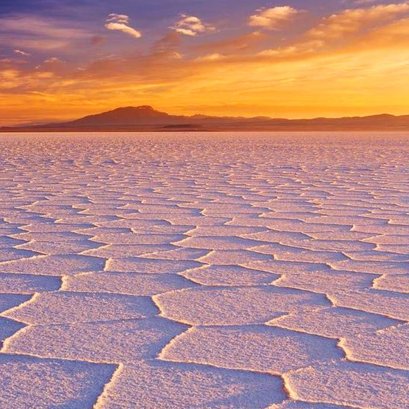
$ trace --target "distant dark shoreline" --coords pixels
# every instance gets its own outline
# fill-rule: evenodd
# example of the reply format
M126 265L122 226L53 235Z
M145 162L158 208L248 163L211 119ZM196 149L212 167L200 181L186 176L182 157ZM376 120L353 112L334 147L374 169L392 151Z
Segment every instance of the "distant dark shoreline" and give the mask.
M302 129L296 128L292 128L256 129L180 129L182 128L174 129L109 129L48 129L16 129L14 128L10 130L4 129L0 129L0 134L37 133L71 133L69 134L77 133L140 133L144 132L149 133L184 133L188 132L207 133L220 133L225 132L238 133L247 132L251 133L262 132L271 132L290 133L295 132L299 133L320 132L360 132L364 133L371 132L380 132L384 133L393 132L409 132L409 128L400 129L398 128L374 128L370 129L354 128L329 128L325 129L307 128Z
M96 133L110 132L108 133L135 132L152 132L157 133L188 132L350 132L409 132L409 123L408 126L400 127L387 126L381 127L382 126L362 127L350 126L346 127L334 126L321 127L317 126L289 126L261 128L255 127L210 127L206 128L202 127L132 127L133 128L117 126L115 127L87 128L67 128L63 127L59 128L43 127L6 127L0 128L0 133L34 133L38 132L45 133L79 133L83 132Z

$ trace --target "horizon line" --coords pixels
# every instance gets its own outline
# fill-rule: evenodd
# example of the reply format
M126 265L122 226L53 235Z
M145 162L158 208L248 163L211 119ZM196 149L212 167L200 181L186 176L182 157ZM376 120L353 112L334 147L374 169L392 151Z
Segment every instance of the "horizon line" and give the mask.
M91 113L69 119L44 119L6 124L0 123L0 128L21 128L34 126L59 125L83 119L91 116L100 115L123 109L134 109L147 108L163 114L186 118L193 118L200 116L208 118L213 118L246 119L258 119L296 121L301 121L326 120L354 119L376 117L387 117L396 118L409 116L409 114L395 114L387 112L372 113L359 115L359 114L344 115L338 116L325 116L325 115L298 117L273 116L267 115L222 115L220 114L214 115L198 113L188 114L181 114L173 113L156 109L153 105L144 104L142 105L133 105L119 106L112 108L107 108L103 111Z

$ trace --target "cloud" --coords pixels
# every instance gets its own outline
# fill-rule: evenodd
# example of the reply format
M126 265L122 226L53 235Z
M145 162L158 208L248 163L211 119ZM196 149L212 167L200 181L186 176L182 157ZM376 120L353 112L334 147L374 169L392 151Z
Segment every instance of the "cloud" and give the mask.
M72 27L69 22L42 18L38 16L20 15L10 16L0 19L0 28L2 32L11 32L15 34L25 34L33 36L41 36L58 39L70 38L81 39L88 35L87 31L81 28Z
M176 22L174 26L169 28L176 30L175 31L184 35L191 36L195 36L202 33L213 31L215 30L215 27L208 24L203 23L201 19L195 16L191 16L182 14L180 19Z
M324 18L322 22L316 27L309 31L309 36L328 40L331 39L341 39L349 35L357 33L363 30L372 28L389 22L395 18L405 14L409 13L409 1L402 3L396 3L377 5L365 8L347 9Z
M375 3L379 1L380 0L348 0L351 2L355 5L366 5Z
M44 63L48 64L61 63L62 61L57 57L51 57L49 58L45 60L44 59Z
M308 55L316 54L325 45L323 41L319 40L312 40L310 41L306 40L288 46L265 50L257 54L260 56L282 58L288 58L295 57L301 59Z
M269 49L262 51L257 55L279 58L302 58L308 55L313 56L325 52L333 52L341 48L372 49L380 46L387 47L408 43L408 36L407 32L408 20L403 17L409 15L409 2L369 6L364 8L346 9L323 18L311 29L306 32L296 41L286 46Z
M107 20L108 22L112 21L116 23L129 24L129 16L124 14L120 14L112 13L108 15Z
M215 41L208 41L204 43L201 43L195 46L195 50L202 54L211 55L216 53L225 55L241 53L245 53L250 54L255 52L263 42L269 39L269 35L265 32L255 31L231 36L225 38L218 39Z
M80 42L87 38L91 35L87 29L79 27L70 21L55 19L53 20L38 16L22 15L10 15L0 18L0 44L15 47L15 50L21 51L25 49L45 51L64 48L76 41Z
M200 57L197 58L196 61L219 61L225 58L225 56L219 53L211 53L213 54L208 54L204 56Z
M21 50L17 49L15 49L14 52L16 54L26 57L30 56L31 54Z
M109 30L120 31L129 35L135 38L139 38L142 37L141 32L134 28L129 25L129 16L121 14L110 13L106 19L105 28Z
M263 8L256 10L256 14L250 16L249 21L249 25L253 27L258 27L267 29L272 30L276 30L280 28L284 24L293 19L300 11L290 6L280 6L276 7L268 8Z

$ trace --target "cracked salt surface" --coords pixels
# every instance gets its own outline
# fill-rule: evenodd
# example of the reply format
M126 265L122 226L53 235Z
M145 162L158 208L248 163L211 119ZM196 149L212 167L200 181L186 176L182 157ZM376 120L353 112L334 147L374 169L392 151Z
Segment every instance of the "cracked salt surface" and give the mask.
M0 408L5 409L28 408L105 409L194 409L407 409L409 405L409 253L407 247L409 240L409 138L403 134L338 133L328 134L205 134L141 134L2 135L0 142Z

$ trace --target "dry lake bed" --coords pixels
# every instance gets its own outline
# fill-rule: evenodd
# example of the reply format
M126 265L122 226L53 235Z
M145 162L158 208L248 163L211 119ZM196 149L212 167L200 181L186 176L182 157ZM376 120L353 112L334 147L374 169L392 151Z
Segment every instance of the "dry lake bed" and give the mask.
M24 134L3 134L0 138L0 408L5 409L137 409L409 409L409 134L334 133L306 134L230 133L152 134Z

